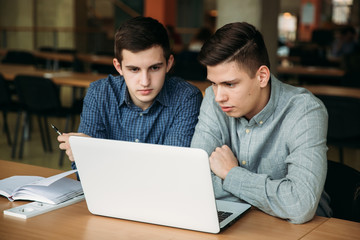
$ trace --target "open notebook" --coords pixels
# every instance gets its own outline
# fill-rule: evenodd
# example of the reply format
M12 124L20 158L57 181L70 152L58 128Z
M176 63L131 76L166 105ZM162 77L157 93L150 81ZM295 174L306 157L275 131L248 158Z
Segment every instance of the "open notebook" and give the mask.
M251 206L249 204L220 201L215 200L208 157L207 153L203 150L199 149L129 142L71 136L70 143L89 210L93 214L130 220L213 233L217 233L235 220ZM219 218L229 215L226 219L219 223ZM224 216L219 217L217 212L222 212Z

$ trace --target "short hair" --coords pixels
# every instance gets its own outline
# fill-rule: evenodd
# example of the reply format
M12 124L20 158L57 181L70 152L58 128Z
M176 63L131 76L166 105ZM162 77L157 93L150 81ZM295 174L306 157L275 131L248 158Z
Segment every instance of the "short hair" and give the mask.
M270 69L270 63L267 50L261 33L253 26L245 22L237 22L231 23L225 25L216 31L214 35L204 44L199 54L198 59L200 63L206 66L214 66L221 63L234 61L238 63L239 67L244 69L250 77L254 77L260 66L265 65Z
M122 54L122 50L128 50L135 53L141 51L146 50L154 46L158 46L162 47L164 54L165 59L168 60L171 53L169 39L167 32L163 25L155 19L148 17L138 16L128 20L120 26L116 32L115 37L114 50L115 56L120 63L121 63L123 57Z

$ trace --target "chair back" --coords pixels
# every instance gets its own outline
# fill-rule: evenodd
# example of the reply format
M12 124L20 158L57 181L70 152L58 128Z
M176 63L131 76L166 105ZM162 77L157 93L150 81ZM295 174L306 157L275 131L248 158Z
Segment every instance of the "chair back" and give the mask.
M5 106L9 105L11 101L11 97L10 90L8 84L2 75L0 73L0 108Z
M27 111L38 113L55 112L61 108L61 103L59 95L59 90L57 86L53 83L51 79L35 76L20 75L16 76L14 80L18 96L21 103Z
M339 96L317 95L318 98L323 102L327 109L329 117L328 124L328 140L340 140L344 139L355 138L360 139L360 124L353 122L360 118L360 98L344 97Z
M343 86L360 88L360 79L358 75L358 71L360 67L360 53L356 53L345 56L343 59L344 65L344 67L346 72L341 82Z
M328 160L328 167L327 176L325 184L325 190L329 195L331 199L330 205L333 211L333 217L354 221L360 222L360 172L346 165L336 162Z
M30 65L34 65L36 64L36 60L32 53L26 51L10 50L8 50L3 60L2 59L2 63L19 64Z

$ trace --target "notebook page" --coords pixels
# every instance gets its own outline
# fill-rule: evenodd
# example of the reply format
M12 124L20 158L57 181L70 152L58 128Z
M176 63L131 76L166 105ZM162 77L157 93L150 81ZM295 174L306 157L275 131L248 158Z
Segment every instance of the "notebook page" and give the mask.
M65 172L46 178L44 178L39 181L31 183L31 185L35 185L48 186L52 184L60 179L72 174L78 171L76 170L71 170L66 172Z
M18 189L18 193L14 195L14 199L18 200L25 199L30 196L32 200L44 202L52 204L56 204L67 200L79 195L83 193L82 187L80 182L69 178L61 178L61 179L48 186L36 185L27 185L23 187Z
M33 182L39 181L44 178L43 177L35 176L14 176L1 180L0 181L0 194L1 194L7 197L10 197L16 189L22 186Z

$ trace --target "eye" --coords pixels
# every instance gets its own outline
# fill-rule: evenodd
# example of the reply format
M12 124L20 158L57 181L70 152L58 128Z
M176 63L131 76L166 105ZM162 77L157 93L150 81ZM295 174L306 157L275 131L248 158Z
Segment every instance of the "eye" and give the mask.
M151 69L153 71L158 71L160 68L160 66L152 66Z
M130 71L134 73L138 72L139 70L139 68L135 67L133 68L129 68Z
M228 87L234 87L236 85L232 83L226 83L224 84Z

